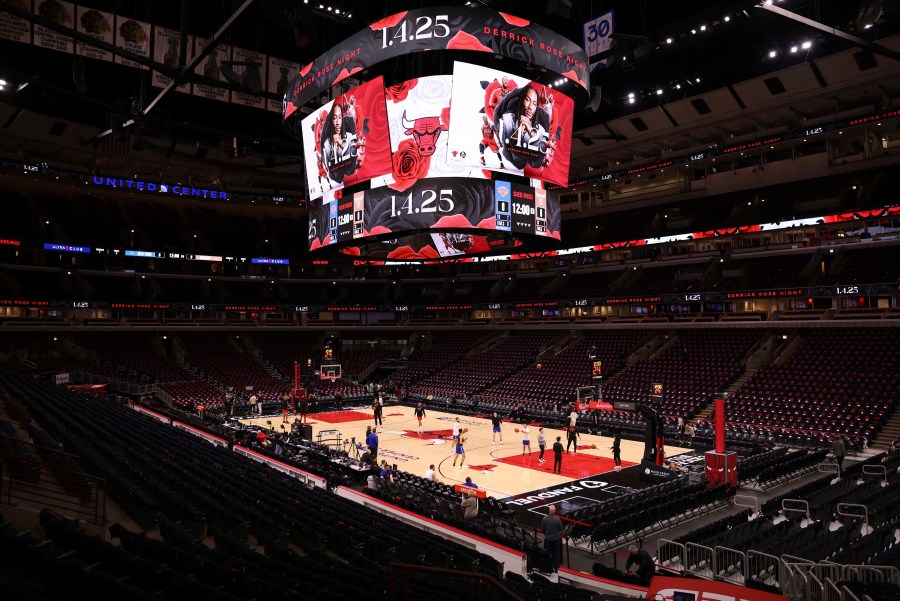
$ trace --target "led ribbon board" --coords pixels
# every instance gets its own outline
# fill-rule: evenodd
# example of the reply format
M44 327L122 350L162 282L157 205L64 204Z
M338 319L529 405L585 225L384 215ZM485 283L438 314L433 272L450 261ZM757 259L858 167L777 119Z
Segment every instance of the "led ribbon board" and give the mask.
M525 239L546 239L559 240L561 219L558 198L554 193L500 180L453 178L430 178L421 180L400 192L387 186L355 193L349 197L324 204L310 212L308 238L310 251L333 245L344 253L367 257L398 259L435 259L477 254L517 247Z

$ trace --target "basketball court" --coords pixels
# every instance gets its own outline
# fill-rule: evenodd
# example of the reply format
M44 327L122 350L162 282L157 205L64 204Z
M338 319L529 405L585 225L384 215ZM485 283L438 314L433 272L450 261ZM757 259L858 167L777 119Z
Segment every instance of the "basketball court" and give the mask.
M565 448L567 435L562 430L545 428L547 447L544 455L545 463L540 463L537 437L539 424L530 424L531 451L523 454L522 433L514 430L523 426L505 421L502 426L502 443L492 444L492 429L489 416L465 416L428 409L422 424L422 433L417 432L418 425L411 406L384 406L383 425L378 426L378 461L385 460L405 472L422 475L432 463L439 479L448 484L463 483L467 476L490 496L525 507L528 500L554 499L560 490L575 503L586 503L576 496L598 500L648 486L639 480L639 470L628 468L640 463L644 450L643 441L621 439L622 471L615 471L611 448L613 441L611 436L579 434L577 453L563 454L562 474L554 474L552 446L558 435ZM375 425L371 407L354 406L348 410L309 415L307 421L312 426L313 440L356 456L353 442L364 444L367 426ZM456 418L468 432L464 433L466 458L464 467L453 467L455 445L452 439L452 429ZM240 420L246 424L266 426L269 421L278 430L283 420L280 414ZM691 449L667 446L666 454L670 457L689 453ZM290 422L297 416L289 415Z

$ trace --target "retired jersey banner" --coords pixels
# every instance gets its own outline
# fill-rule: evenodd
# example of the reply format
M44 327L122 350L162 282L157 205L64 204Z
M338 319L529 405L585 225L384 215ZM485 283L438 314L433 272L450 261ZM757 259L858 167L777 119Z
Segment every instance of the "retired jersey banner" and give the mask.
M285 98L284 118L340 81L377 63L415 51L458 50L489 53L513 58L559 74L571 80L587 92L589 83L587 58L582 48L559 34L526 19L498 12L459 7L438 7L406 11L389 16L348 38L312 62L302 67Z

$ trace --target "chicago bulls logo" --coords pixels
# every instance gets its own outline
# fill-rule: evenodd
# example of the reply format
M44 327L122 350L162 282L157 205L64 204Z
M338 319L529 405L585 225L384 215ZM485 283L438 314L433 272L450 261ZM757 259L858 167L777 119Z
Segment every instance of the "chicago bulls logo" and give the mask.
M405 128L404 134L413 136L413 139L418 148L419 156L429 156L435 153L436 148L436 144L442 132L448 130L447 126L441 123L440 117L424 117L413 120L408 120L406 116L406 111L404 110L401 120L402 127Z

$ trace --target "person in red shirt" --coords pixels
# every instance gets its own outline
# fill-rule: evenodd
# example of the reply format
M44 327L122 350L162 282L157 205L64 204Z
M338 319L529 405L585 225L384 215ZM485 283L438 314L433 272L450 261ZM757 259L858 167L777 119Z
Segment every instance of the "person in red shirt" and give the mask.
M486 165L485 157L484 154L486 149L489 148L496 154L500 163L500 169L504 168L504 164L499 151L495 127L489 121L487 115L482 115L483 121L481 128L483 138L479 145L479 147L481 154L481 164Z

